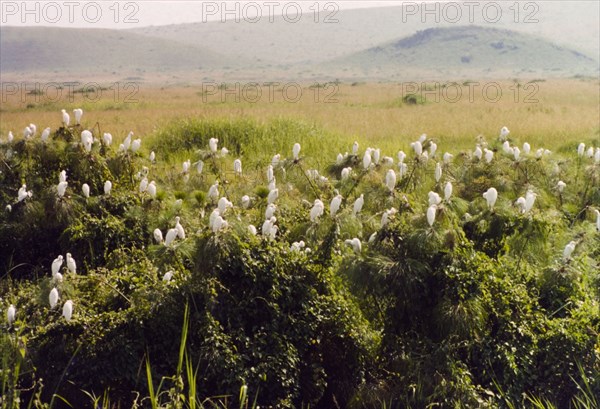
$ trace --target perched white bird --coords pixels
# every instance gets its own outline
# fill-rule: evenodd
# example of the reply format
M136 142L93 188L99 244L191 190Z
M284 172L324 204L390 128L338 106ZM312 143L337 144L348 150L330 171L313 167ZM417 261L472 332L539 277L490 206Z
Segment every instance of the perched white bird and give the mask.
M227 210L228 209L233 207L233 203L230 201L225 197L221 197L219 200L217 205L221 215L224 215Z
M163 242L163 235L161 230L157 228L153 231L153 236L155 241L159 244Z
M165 282L169 282L172 278L174 273L172 270L167 272L163 275L162 281Z
M345 244L350 245L355 253L358 254L360 254L362 249L362 244L360 240L361 239L355 238L351 239L349 239L345 240Z
M20 202L29 197L32 197L32 193L33 192L25 190L27 189L26 184L23 184L19 190L18 191L18 202Z
M23 135L24 139L29 139L33 134L33 133L32 129L28 126L26 126L23 131Z
M9 203L5 208L7 212L11 213L10 212L12 211L12 207Z
M189 173L189 170L191 165L191 161L188 159L182 163L182 173L185 174Z
M484 155L486 163L491 163L491 160L492 162L494 156L494 152L493 151L486 148L485 150L484 148Z
M221 150L221 156L223 156L223 157L227 155L228 155L229 151L226 147L223 147Z
M311 222L315 222L319 217L323 215L324 210L324 206L323 202L319 199L315 199L314 203L312 209L311 207L310 216Z
M51 128L49 126L42 131L41 138L42 141L47 141L49 137L51 132Z
M212 153L216 153L218 148L218 139L214 138L210 138L209 143L209 148Z
M504 152L508 154L511 153L511 149L510 144L508 141L504 141L502 147Z
M363 157L363 168L366 170L368 170L371 164L372 160L371 152L368 148Z
M212 231L214 224L214 223L217 217L220 216L220 212L218 208L215 208L211 213L209 217L209 227Z
M356 216L362 210L364 203L364 194L361 194L355 201L353 205L353 215Z
M49 300L50 308L53 309L56 307L59 297L58 289L54 288L50 291L49 296Z
M278 167L280 165L281 159L281 154L275 154L272 158L271 162L271 166L274 168Z
M112 135L109 133L104 133L103 136L103 141L105 145L110 146L112 143Z
M180 223L180 217L178 216L176 217L175 218L175 227L174 227L177 231L177 236L181 239L183 240L186 237L184 228L183 227Z
M596 216L596 228L600 233L600 211L596 209L594 209Z
M330 217L334 217L338 211L341 205L342 201L342 196L338 194L331 200L330 207Z
M74 109L73 111L75 119L76 125L80 125L83 114L83 110L81 109Z
M431 191L428 194L428 199L429 205L436 205L440 204L442 200L439 194L435 192Z
M167 230L167 232L166 237L164 243L165 246L170 246L178 236L178 230L174 228Z
M235 174L239 176L243 175L242 174L242 163L240 159L236 159L233 163L234 171Z
M529 143L528 142L524 142L523 147L522 149L524 154L527 155L530 153L531 149L531 147Z
M433 142L430 143L429 153L432 158L435 154L437 150L437 144Z
M493 209L494 206L498 197L498 193L496 189L492 187L491 186L484 194L483 192L483 197L486 199L488 208Z
M274 181L274 170L272 165L269 165L267 168L267 175L266 173L267 178L267 182L270 183L273 179Z
M217 200L219 196L219 192L218 188L219 182L217 181L216 180L214 184L210 186L208 193L208 195L209 199L213 200Z
M342 164L344 160L344 156L340 153L339 152L336 158L336 164L338 165Z
M397 211L393 206L391 209L387 209L383 212L382 217L380 222L381 228L384 228L389 222L389 218L397 213Z
M84 130L81 134L81 142L87 152L90 152L92 147L93 141L93 137L92 133L88 130Z
M245 210L246 209L249 207L251 200L250 202L250 197L247 195L243 195L241 199L242 206Z
M405 152L401 150L402 151L399 151L397 155L399 163L402 164L404 161L406 157L406 156Z
M295 143L292 150L293 156L293 158L296 162L299 158L299 154L301 149L301 145L299 143Z
M276 217L271 217L270 219L266 220L263 224L261 232L262 232L262 236L270 239L274 239L279 228L275 225L276 221Z
M400 163L399 166L399 177L402 178L405 176L408 170L408 165L405 163Z
M64 256L60 255L55 259L53 261L51 267L52 276L54 277L57 273L59 273L61 267L63 263L63 257Z
M474 152L473 151L473 156L477 158L479 160L483 159L482 158L483 153L482 150L480 146L477 146Z
M146 189L146 192L151 196L149 197L155 198L157 193L157 190L155 181L151 181L148 185Z
M14 136L12 132L13 131L9 131L7 137L7 142L10 143L14 140Z
M422 134L419 138L418 142L419 141L422 145L427 139L427 134Z
M132 141L131 146L130 148L133 153L135 153L140 149L141 145L142 142L140 138L139 138Z
M430 227L431 226L432 226L435 220L436 215L437 207L436 205L432 205L430 206L429 206L426 213L427 221Z
M451 182L447 182L444 188L444 198L447 202L449 200L452 194L453 188L453 186Z
M566 183L561 180L559 180L556 187L559 192L561 193L563 192L565 187L566 187Z
M204 166L204 162L200 160L201 161L196 162L196 169L198 174L202 174Z
M64 304L63 306L62 315L67 321L70 321L72 317L73 309L73 303L71 300L67 300Z
M301 251L304 247L305 249L305 243L304 241L300 241L298 242L294 242L290 247L290 251L294 252L299 251Z
M578 146L577 152L579 157L583 157L585 153L585 143L581 142Z
M225 229L228 225L227 221L223 219L219 214L217 217L216 215L214 222L213 221L212 231L215 233L219 232L220 230Z
M29 129L30 135L28 136L34 137L36 133L37 128L35 124L29 124L29 125L26 129L28 128Z
M69 183L65 181L61 181L57 186L57 193L59 198L62 198L65 194L68 184Z
M251 235L256 236L257 232L257 230L255 226L251 224L249 225L248 226L248 230Z
M59 175L59 182L63 182L67 181L67 175L65 170L62 170Z
M525 213L526 201L524 197L520 197L516 200L515 205L520 208L522 213Z
M374 164L377 165L379 164L381 155L381 152L379 148L375 149L374 149L371 151Z
M421 156L423 152L422 145L423 144L419 141L417 141L412 143L411 142L411 147L412 147L414 151L417 156Z
M12 303L8 308L7 311L7 320L9 327L15 321L16 313L16 309Z
M349 177L352 170L352 168L351 167L347 167L343 169L342 168L341 175L341 180L345 180Z
M279 195L279 191L278 189L274 189L270 191L267 197L267 203L269 204L274 203L277 199Z
M68 113L67 113L65 109L63 109L61 110L62 114L62 122L65 127L68 127L70 123L70 117Z
M534 203L535 203L536 195L535 193L531 191L527 191L526 195L525 196L525 202L524 213L528 213L533 207Z
M106 195L110 195L112 187L112 182L108 180L104 183L104 194Z
M149 154L149 159L153 164L156 160L156 155L154 151L151 151L150 156Z
M588 158L592 158L594 155L594 149L593 147L589 147L586 152L586 155Z
M385 181L386 187L391 191L389 192L393 192L395 188L397 180L395 171L393 169L389 169L386 174L386 177Z
M145 177L143 177L139 185L139 192L142 193L146 192L148 187L148 179Z
M510 132L508 128L505 126L501 128L500 133L500 137L499 137L501 141L505 141L508 136Z
M357 141L355 141L352 148L352 154L355 156L359 155L358 154L359 145Z
M76 263L74 259L70 253L67 253L66 256L66 264L69 271L70 272L74 274L76 274Z
M440 163L438 162L436 165L434 174L436 182L439 182L442 176L442 168Z
M600 147L597 147L594 155L594 159L595 163L600 163Z
M565 261L570 259L572 254L575 249L577 243L575 242L577 241L570 241L565 247L563 251L563 258Z
M516 161L518 161L520 157L520 149L518 147L514 147L513 150L513 154L515 162Z
M277 207L276 205L271 203L272 204L268 204L265 211L265 218L267 219L271 219L269 218L273 217Z
M122 144L125 151L129 150L130 146L131 146L132 138L134 134L134 133L132 130L125 139Z

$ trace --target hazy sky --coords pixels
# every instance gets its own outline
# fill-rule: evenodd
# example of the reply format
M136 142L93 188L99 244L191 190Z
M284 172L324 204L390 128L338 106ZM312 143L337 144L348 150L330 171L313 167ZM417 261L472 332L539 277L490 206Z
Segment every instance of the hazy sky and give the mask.
M264 0L253 1L249 0L235 1L196 1L192 0L182 1L140 0L136 1L122 0L104 0L88 1L72 0L42 1L0 0L0 21L2 25L17 26L44 26L88 28L130 28L155 25L161 25L233 19L253 21L259 16L265 21L284 16L293 19L301 13L301 18L313 18L317 10L325 10L333 16L337 10L359 8L401 5L402 1L393 0L383 1L350 0L332 1L300 0L296 1Z

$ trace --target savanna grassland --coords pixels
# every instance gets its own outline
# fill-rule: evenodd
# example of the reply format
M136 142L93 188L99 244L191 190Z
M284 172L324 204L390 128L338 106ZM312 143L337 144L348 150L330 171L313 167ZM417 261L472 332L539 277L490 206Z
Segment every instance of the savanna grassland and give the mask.
M260 102L236 101L215 89L203 94L201 85L160 88L141 84L131 103L109 90L95 103L78 92L69 100L48 101L43 95L3 95L0 117L0 353L0 408L309 408L597 408L600 389L600 90L598 80L498 81L504 97L493 103L481 97L482 80L471 103L466 94L455 103L444 101L443 91L428 83L428 101L418 94L405 99L401 84L328 84L303 88L299 102L286 101L276 87L270 102L265 88ZM74 108L84 109L80 125L74 120ZM23 136L24 127L37 124L34 135ZM63 123L62 108L70 115L69 124Z

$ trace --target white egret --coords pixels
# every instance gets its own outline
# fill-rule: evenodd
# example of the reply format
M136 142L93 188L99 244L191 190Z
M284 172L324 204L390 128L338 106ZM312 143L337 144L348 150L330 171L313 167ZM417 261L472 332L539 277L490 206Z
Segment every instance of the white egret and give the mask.
M594 156L594 160L596 163L600 163L600 147L596 148L595 154Z
M345 240L345 244L350 245L355 253L358 254L360 254L362 249L362 244L360 240L361 239L355 238L351 239L349 239Z
M270 218L265 220L262 226L261 233L264 238L269 237L271 234L271 230L276 220L275 216Z
M535 158L536 157L538 159L542 157L544 153L544 149L542 148L540 148L536 150Z
M373 232L370 236L368 240L369 245L370 244L374 242L375 242L375 240L377 236L377 232Z
M440 204L442 200L439 194L435 192L431 191L428 194L428 199L429 205L436 205Z
M520 208L522 213L525 213L526 201L524 197L520 197L516 200L515 205Z
M232 208L233 206L232 202L230 201L225 197L221 197L219 200L217 205L220 212L220 214L224 215L228 208Z
M47 141L49 137L51 132L51 128L49 126L42 131L41 138L42 141Z
M150 155L149 156L149 160L153 163L154 163L156 159L156 155L154 151L151 151Z
M62 122L65 127L68 127L70 123L70 117L68 113L67 113L65 109L63 109L61 110L62 114Z
M60 255L55 259L53 261L51 267L52 276L54 276L58 273L59 273L61 267L63 263L63 257L64 256Z
M248 226L248 230L251 235L256 236L257 232L257 230L255 226L251 224L249 225Z
M427 139L427 134L422 134L419 138L418 142L419 141L422 145Z
M408 165L405 163L400 163L399 166L399 177L402 178L405 176L408 170Z
M12 132L13 131L9 131L7 137L7 142L10 143L14 140L14 136Z
M178 236L178 230L174 228L168 230L165 238L164 245L166 246L170 246Z
M339 152L336 158L336 164L338 165L342 164L344 160L344 156L340 153Z
M92 133L88 130L84 130L81 134L81 142L87 152L90 152L91 150L92 145L93 141L93 137Z
M443 156L443 160L444 164L446 164L450 163L453 157L453 155L448 152L445 152Z
M520 157L520 149L518 147L514 147L513 150L513 154L515 162L516 161L518 161Z
M498 193L496 189L492 187L491 186L484 194L483 192L483 197L486 199L488 208L493 209L494 206L498 197Z
M148 180L145 176L140 182L139 187L139 192L142 193L146 192L148 187Z
M66 320L66 321L70 321L72 317L73 309L73 304L72 300L67 300L64 304L63 306L62 315Z
M384 228L389 222L389 218L397 213L397 211L393 206L391 209L387 209L383 212L382 217L380 222L381 228Z
M104 133L103 136L103 141L105 145L110 146L112 143L112 135L109 133Z
M274 189L270 191L267 197L267 203L270 204L274 203L277 199L279 195L279 191L278 189Z
M311 207L310 216L311 222L315 222L319 217L323 215L324 210L324 206L323 202L319 199L315 199L314 203L312 209Z
M414 151L417 156L421 156L423 152L422 145L423 144L419 141L417 141L412 143L411 142L411 147L412 147Z
M587 150L586 152L586 156L589 158L592 158L594 155L594 148L590 146Z
M363 158L363 168L366 170L368 170L371 164L372 159L371 155L370 150L367 150L364 155Z
M425 163L427 163L427 162L429 158L428 152L426 151L424 151L421 156Z
M104 184L104 194L106 195L110 195L112 187L112 182L109 180L107 180Z
M406 156L405 152L401 150L402 151L399 151L397 155L399 163L402 164L404 161L406 157Z
M67 179L67 175L65 170L62 170L59 175L59 182L65 182Z
M434 174L436 182L439 182L442 176L442 168L440 163L438 162L436 165Z
M452 194L453 188L453 186L451 182L447 182L444 188L444 198L447 202L449 200Z
M186 237L184 228L183 227L180 223L180 217L178 216L176 217L175 218L175 227L174 227L177 231L177 236L181 239L183 240Z
M293 156L293 158L296 162L299 158L299 154L301 149L301 145L299 143L295 143L292 150Z
M356 216L362 210L364 203L364 194L361 194L355 201L353 205L353 215Z
M494 152L493 151L486 148L485 150L484 148L484 155L486 163L491 163L491 160L492 162L494 156Z
M271 219L269 218L273 217L277 207L276 205L271 203L272 204L268 204L265 211L265 218L267 219Z
M213 223L212 230L215 233L219 232L220 230L225 229L228 225L227 221L226 221L221 217L223 216L217 215Z
M500 140L503 141L507 138L510 132L508 128L505 126L501 128L500 133Z
M381 152L379 148L375 149L374 149L371 151L374 164L377 165L379 164L381 155Z
M526 195L525 196L525 202L524 213L528 213L533 207L534 203L535 203L536 195L535 193L531 191L527 191Z
M209 143L209 148L212 153L216 153L217 152L218 144L218 139L214 138L210 138Z
M391 166L394 164L394 160L392 157L388 156L384 156L381 160L382 165L387 166Z
M155 241L159 244L163 242L163 235L161 230L157 228L153 231L153 236Z
M168 282L172 279L174 272L171 270L167 272L163 275L162 281L164 282Z
M69 271L70 272L74 274L76 274L76 263L74 259L70 253L67 253L66 256L66 264Z
M556 187L560 194L561 193L563 192L565 187L566 187L566 183L561 180L559 180Z
M437 150L437 144L431 141L429 151L430 156L434 156Z
M579 157L583 157L585 152L585 142L584 144L583 142L579 144L577 149L578 155Z
M358 154L359 145L357 141L355 141L352 148L352 154L355 156L359 155Z
M219 191L218 189L219 183L218 181L214 181L216 182L212 185L211 185L209 189L208 194L209 199L213 200L213 201L218 199L219 195Z
M132 141L131 146L130 148L133 153L135 153L140 149L142 141L140 138L139 138Z
M239 176L243 175L242 174L242 163L240 159L236 159L233 163L234 171L235 174Z
M223 147L221 150L221 156L223 156L223 157L227 155L228 155L229 151L226 147Z
M524 142L523 147L522 149L524 154L527 155L530 153L531 147L529 143L528 142Z
M63 277L61 273L55 273L57 274L53 275L53 281L56 283L62 283L63 279Z
M7 320L9 327L15 321L16 313L16 309L14 305L12 304L8 307L7 312Z
M397 180L395 171L393 169L389 169L386 174L385 184L388 189L392 192L394 191L396 184Z
M352 170L352 168L351 167L347 167L343 169L342 168L341 175L341 180L345 180L349 177Z
M274 168L275 168L280 165L281 157L281 155L279 154L275 154L272 158L271 162L271 166Z
M200 161L196 162L196 169L198 174L202 174L204 165L204 163L201 159Z
M218 208L215 208L211 213L209 217L209 227L212 231L214 224L214 223L217 217L220 216L220 212Z
M267 182L270 183L274 178L274 172L272 164L267 167L267 175L266 173L267 178Z
M12 211L12 207L9 203L5 208L7 212L11 213L10 212Z
M596 209L594 209L596 216L596 228L600 233L600 211Z
M50 291L49 296L49 300L50 308L53 309L56 307L59 297L58 289L54 288Z
M570 259L572 254L575 249L577 243L575 242L577 241L570 241L565 247L563 251L563 258L565 261Z
M128 135L123 142L124 149L125 151L129 150L130 146L131 146L132 138L134 134L134 133L132 130Z
M81 109L74 109L73 111L76 125L80 125L83 114L83 110Z
M340 208L343 198L342 196L338 194L331 200L330 207L330 216L334 218L336 214Z
M305 247L305 243L304 241L300 241L298 242L294 242L290 247L290 251L292 252L296 252L301 250Z
M61 181L57 186L57 193L59 198L62 198L64 195L66 191L68 184L69 183L65 181Z
M246 209L249 207L250 203L250 197L247 195L243 195L241 199L242 206L245 210Z
M429 206L426 213L427 221L430 227L431 226L432 226L435 220L436 215L437 207L436 205L432 205L430 206Z
M19 190L18 191L18 202L20 202L29 197L32 197L32 193L33 192L25 190L27 189L26 184L23 184Z
M477 158L479 160L483 159L482 158L483 153L481 147L478 145L473 153L473 156Z
M504 141L502 147L504 152L508 154L512 151L511 150L510 143L508 141Z
M157 193L157 190L155 181L151 181L148 185L146 191L150 196L150 197L155 198Z
M189 173L189 170L191 165L191 161L188 159L182 163L182 173L185 174Z

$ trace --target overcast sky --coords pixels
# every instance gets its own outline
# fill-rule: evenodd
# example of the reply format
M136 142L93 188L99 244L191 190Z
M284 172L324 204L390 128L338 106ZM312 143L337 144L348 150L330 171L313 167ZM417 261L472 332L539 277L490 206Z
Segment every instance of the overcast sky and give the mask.
M337 10L372 7L401 5L402 1L393 0L382 1L349 0L333 1L301 0L295 1L281 0L201 1L192 0L184 1L141 0L136 1L122 0L102 0L90 1L72 0L40 1L0 0L0 21L2 25L13 26L43 26L88 28L129 28L156 25L161 25L233 19L253 21L258 17L267 20L284 16L294 19L300 12L302 18L313 18L316 10L324 10L333 17Z

